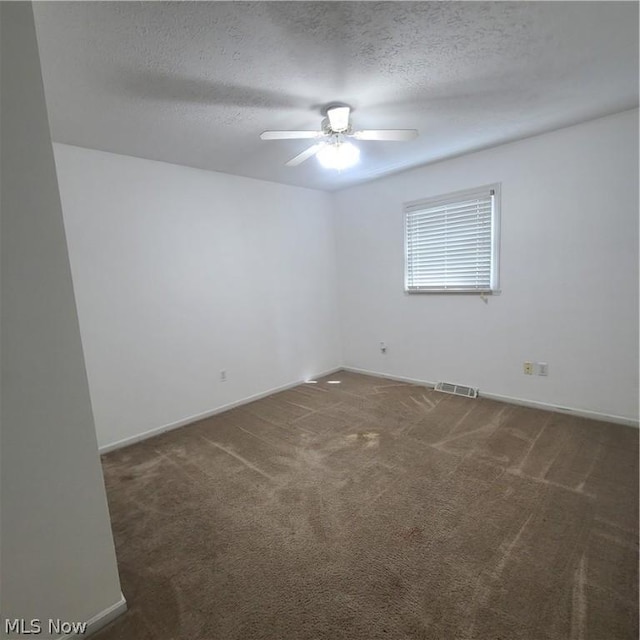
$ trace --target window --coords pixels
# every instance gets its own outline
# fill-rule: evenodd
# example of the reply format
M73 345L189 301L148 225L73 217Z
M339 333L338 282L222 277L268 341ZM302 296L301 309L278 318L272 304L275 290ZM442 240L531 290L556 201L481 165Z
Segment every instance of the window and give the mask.
M405 221L405 291L410 292L460 292L493 293L498 292L499 206L500 185L498 184L406 204L404 209Z

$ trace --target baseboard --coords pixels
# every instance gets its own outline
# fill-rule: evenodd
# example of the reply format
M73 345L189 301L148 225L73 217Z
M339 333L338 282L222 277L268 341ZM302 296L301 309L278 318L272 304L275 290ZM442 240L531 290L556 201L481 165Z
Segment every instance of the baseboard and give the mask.
M639 421L622 416L597 412L584 409L554 405L538 401L534 401L497 394L487 393L479 393L482 397L512 404L533 408L578 416L590 419L614 423L637 428L639 427Z
M369 376L416 384L432 388L436 387L436 383L414 378L407 377L384 373L348 366L343 366L342 370Z
M639 427L639 421L622 416L607 414L578 408L559 406L547 403L508 396L484 392L480 389L479 396L485 398L516 405L573 415L586 418L614 423L637 428ZM418 379L372 371L348 366L344 366L343 370L366 375L416 384L433 388L436 383Z
M119 601L97 614L87 621L87 631L83 634L69 634L60 636L58 640L77 640L80 638L87 638L101 629L127 611L127 604L123 594L121 592Z
M103 454L135 443L174 429L182 427L218 414L263 398L268 396L303 384L306 380L302 379L276 387L201 413L184 418L166 425L160 426L115 442L99 447L99 453ZM343 369L343 367L339 366L309 377L312 378L318 378L332 374Z

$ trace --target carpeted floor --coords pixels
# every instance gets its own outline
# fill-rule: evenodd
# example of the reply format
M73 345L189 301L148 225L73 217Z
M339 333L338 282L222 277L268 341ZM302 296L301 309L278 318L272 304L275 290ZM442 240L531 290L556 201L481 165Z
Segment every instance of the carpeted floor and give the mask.
M456 640L609 640L638 638L638 429L476 399L457 398L412 385L342 372L326 379L290 390L104 456L103 462L122 583L130 611L95 636L97 640L341 640Z

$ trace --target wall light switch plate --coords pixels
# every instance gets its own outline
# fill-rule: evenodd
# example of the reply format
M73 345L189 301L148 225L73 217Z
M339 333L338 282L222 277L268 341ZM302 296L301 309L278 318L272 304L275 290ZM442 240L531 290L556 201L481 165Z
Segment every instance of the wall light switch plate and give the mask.
M523 366L523 370L524 374L528 375L532 375L533 373L533 364L530 362L524 362Z
M548 365L549 364L541 362L537 364L538 371L538 375L541 376L548 376Z

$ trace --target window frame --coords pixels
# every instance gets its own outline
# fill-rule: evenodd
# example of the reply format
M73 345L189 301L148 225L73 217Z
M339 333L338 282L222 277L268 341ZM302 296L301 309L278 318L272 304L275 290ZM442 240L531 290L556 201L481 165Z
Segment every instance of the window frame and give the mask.
M469 189L466 189L403 203L404 263L404 291L408 294L458 294L497 295L501 294L500 285L500 242L501 220L501 183L497 182ZM408 221L409 214L422 207L426 209L440 205L451 204L455 202L476 196L485 196L493 190L493 204L491 218L491 250L490 285L487 289L475 288L452 289L445 286L429 288L410 288L408 280L409 264L409 244Z

